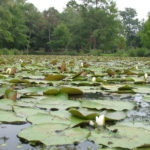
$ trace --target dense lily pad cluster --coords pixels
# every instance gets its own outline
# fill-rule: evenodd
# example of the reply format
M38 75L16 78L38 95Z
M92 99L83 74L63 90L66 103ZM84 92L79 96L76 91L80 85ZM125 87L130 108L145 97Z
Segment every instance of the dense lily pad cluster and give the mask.
M135 120L132 122L127 113L138 108L137 104L131 100L133 99L125 100L121 97L133 97L139 93L143 98L143 102L150 103L150 59L146 58L116 58L88 56L81 57L61 56L8 56L0 56L0 123L7 123L20 124L31 123L31 125L18 133L18 137L30 141L39 142L45 145L66 145L89 140L105 148L119 148L132 149L145 146L150 145L150 121L144 122ZM105 120L105 126L97 122L101 115Z

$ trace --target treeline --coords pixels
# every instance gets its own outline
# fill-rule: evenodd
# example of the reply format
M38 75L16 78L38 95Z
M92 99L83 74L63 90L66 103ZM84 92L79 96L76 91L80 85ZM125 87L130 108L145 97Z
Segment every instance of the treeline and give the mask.
M99 52L104 53L112 53L117 52L130 51L134 55L136 49L140 55L145 55L150 47L150 17L145 21L140 22L137 18L137 13L135 9L131 8L126 8L125 11L118 11L115 2L112 0L81 0L83 4L79 4L74 0L70 0L66 6L65 10L61 14L54 8L50 8L40 13L32 3L28 3L24 0L0 0L0 49L17 49L24 52L28 53L32 53L35 51L43 51L53 53L63 53L74 54L78 52L83 53L92 53L98 55Z

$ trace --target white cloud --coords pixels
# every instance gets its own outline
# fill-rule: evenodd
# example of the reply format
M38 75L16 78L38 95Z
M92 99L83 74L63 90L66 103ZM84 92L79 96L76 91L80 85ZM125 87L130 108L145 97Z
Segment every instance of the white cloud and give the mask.
M147 15L149 11L150 13L150 0L113 0L116 1L117 6L119 10L124 10L125 7L131 7L136 9L138 14L138 18L140 19L144 18L147 19ZM28 2L30 2L34 4L40 11L42 11L49 8L50 7L54 7L61 12L65 7L67 3L70 0L28 0Z
M124 10L125 7L130 7L136 9L136 10L138 14L138 18L140 19L145 18L143 19L147 19L148 13L149 11L150 13L150 6L149 8L150 4L150 1L148 0L115 0L118 8L120 9L118 10Z

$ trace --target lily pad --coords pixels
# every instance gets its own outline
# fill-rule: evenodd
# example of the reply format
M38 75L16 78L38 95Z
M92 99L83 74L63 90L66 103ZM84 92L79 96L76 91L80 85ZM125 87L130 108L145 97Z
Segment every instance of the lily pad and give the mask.
M150 95L145 96L143 97L143 101L148 102L150 102Z
M0 110L0 122L13 123L22 123L26 122L26 119L22 117L17 116L14 112L8 111Z
M43 93L46 95L53 95L54 94L55 95L59 93L59 90L57 88L47 87L28 87L30 88L26 88L18 91L21 93L27 95L43 95Z
M70 121L67 120L63 118L55 116L53 116L47 113L48 114L44 113L38 113L34 115L28 117L27 120L33 124L37 124L48 123L63 123L67 125L70 125Z
M47 75L44 80L55 81L64 80L62 79L66 78L66 75L57 74L59 75L55 74L57 75Z
M64 93L66 93L70 95L82 95L83 93L83 91L79 89L70 87L62 87L61 89L60 87L60 91Z
M41 108L50 109L54 109L65 110L72 107L80 107L80 102L71 100L64 100L66 101L60 100L55 101L46 99L45 100L41 100L40 103L36 104L36 107Z
M38 113L42 113L46 114L49 112L46 112L46 111L35 108L21 107L15 107L17 106L13 107L13 109L17 115L18 116L23 117L27 118L26 117L34 115Z
M64 124L60 124L52 123L50 124L41 124L32 126L22 130L18 135L19 137L25 139L29 141L37 141L42 143L46 145L63 145L74 144L74 143L86 140L87 137L89 133L88 130L79 128L74 128L65 130L64 129L68 128L66 127L68 126ZM62 131L63 129L64 131Z
M116 124L119 125L120 125L132 127L141 128L145 129L150 130L150 122L140 122L134 121L136 122L120 122Z
M85 109L81 108L83 109L72 109L68 111L74 116L82 119L91 120L95 120L96 116L101 116L99 115L104 114L107 121L116 120L116 121L121 120L126 118L126 113L122 111L113 111L115 112L105 111L101 112L92 110Z
M99 100L87 101L89 100L83 101L82 99L81 103L82 107L87 108L100 110L104 109L109 110L114 110L118 111L127 110L132 110L135 106L133 103L125 101L116 101L112 100L114 101L110 100Z
M0 110L12 110L12 105L16 104L15 103L13 100L7 99L1 99L0 102Z
M110 112L105 115L106 116L106 120L117 120L115 121L121 120L126 118L126 113L122 111L118 111L116 112Z
M56 95L61 91L59 89L55 88L50 88L52 89L48 89L47 91L44 91L44 95Z
M112 148L114 147L125 148L132 149L143 146L148 145L150 144L150 131L141 128L137 128L124 126L113 126L109 128L110 131L106 130L100 130L102 131L96 130L91 132L91 137L90 135L89 140L93 141L97 144L101 144ZM115 131L117 132L112 132Z
M94 120L96 117L97 116L101 115L97 112L99 111L96 111L92 110L94 111L86 109L82 109L76 110L78 109L72 109L68 111L73 115L73 116L78 117L82 119L90 120Z

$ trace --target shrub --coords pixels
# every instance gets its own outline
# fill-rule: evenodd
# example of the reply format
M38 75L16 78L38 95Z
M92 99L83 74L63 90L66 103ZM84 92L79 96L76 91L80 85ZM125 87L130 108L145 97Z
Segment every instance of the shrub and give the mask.
M1 49L0 50L0 55L23 55L23 51L15 49L11 49L3 48Z
M129 56L134 57L143 57L147 56L148 52L148 49L146 48L133 48L128 50Z
M101 56L102 52L101 50L93 49L91 50L90 50L89 54L92 55L97 56Z

